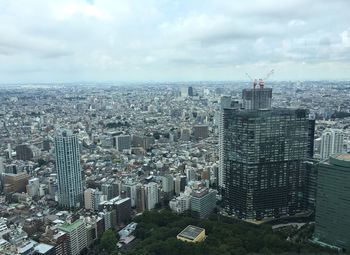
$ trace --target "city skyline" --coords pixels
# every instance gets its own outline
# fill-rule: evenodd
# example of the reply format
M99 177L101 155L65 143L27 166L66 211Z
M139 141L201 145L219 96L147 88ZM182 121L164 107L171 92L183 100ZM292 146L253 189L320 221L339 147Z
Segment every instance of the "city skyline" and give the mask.
M145 1L85 1L81 0L52 2L35 0L26 2L18 1L6 1L0 3L1 38L0 43L0 83L70 82L119 81L130 82L151 81L189 81L248 80L244 73L248 72L253 78L262 78L272 69L277 70L271 80L339 80L350 79L348 72L350 65L350 28L347 15L350 3L346 1L285 1L282 7L276 0L262 1L246 1L242 3L235 3L231 1Z

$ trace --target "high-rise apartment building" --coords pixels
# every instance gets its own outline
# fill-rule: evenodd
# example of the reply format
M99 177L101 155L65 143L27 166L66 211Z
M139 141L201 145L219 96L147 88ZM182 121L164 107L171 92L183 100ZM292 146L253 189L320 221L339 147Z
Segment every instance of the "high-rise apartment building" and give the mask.
M322 134L321 138L320 155L321 159L328 159L329 155L341 153L343 152L344 136L343 132L341 130L337 129L326 129Z
M243 101L247 109L223 108L223 114L222 157L224 196L225 207L228 213L235 215L239 218L250 220L260 220L266 217L277 217L285 215L291 215L306 210L307 204L307 199L305 195L306 185L306 172L305 161L310 155L310 140L313 132L310 132L310 122L307 110L297 109L271 109L271 89L259 89L247 90L243 91Z
M71 131L65 130L57 133L54 140L55 146L56 168L58 183L58 201L61 206L68 208L76 208L82 206L83 185L82 180L82 171L80 163L79 147L78 138Z
M81 251L86 247L87 247L87 234L84 222L82 219L79 219L71 223L67 222L57 228L60 230L66 233L67 233L68 239L68 250L69 254L74 255L80 254Z
M316 210L316 219L314 237L315 241L342 249L350 252L350 219L349 215L350 207L349 193L350 189L350 154L339 154L330 156L329 161L325 161L319 164L318 171Z
M153 182L151 182L145 185L146 205L146 209L149 210L154 209L156 204L158 203L159 196L158 195L158 188L157 183Z

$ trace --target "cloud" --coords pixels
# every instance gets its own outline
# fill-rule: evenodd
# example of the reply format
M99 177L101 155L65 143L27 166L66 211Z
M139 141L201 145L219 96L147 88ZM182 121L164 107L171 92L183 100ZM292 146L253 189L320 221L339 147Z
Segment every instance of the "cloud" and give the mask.
M208 0L175 1L171 0L71 0L49 1L33 0L29 1L14 0L0 2L0 66L1 82L29 81L120 80L190 80L197 79L206 80L245 79L245 70L258 74L276 68L275 79L289 79L296 77L305 79L318 77L320 73L331 78L350 78L347 70L350 62L350 32L348 18L349 1L341 0L334 1L286 0L281 4L276 0L250 0L238 2L227 0L218 1ZM298 70L304 62L305 73Z

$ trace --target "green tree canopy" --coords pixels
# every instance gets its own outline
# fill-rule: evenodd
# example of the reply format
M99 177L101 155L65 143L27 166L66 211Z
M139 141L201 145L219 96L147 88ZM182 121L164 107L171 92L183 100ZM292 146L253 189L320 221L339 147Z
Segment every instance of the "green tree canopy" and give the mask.
M114 251L116 248L117 239L115 234L113 230L108 230L104 232L101 238L100 247L110 253Z

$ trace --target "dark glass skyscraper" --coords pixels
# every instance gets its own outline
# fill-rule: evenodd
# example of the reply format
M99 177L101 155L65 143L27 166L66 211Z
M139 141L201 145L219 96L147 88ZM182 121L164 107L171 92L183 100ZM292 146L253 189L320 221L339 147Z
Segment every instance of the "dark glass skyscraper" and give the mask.
M188 96L192 97L193 95L194 97L193 87L189 86L188 89Z
M252 220L260 220L267 217L290 215L303 211L307 208L306 185L306 175L305 160L310 156L310 139L313 134L310 130L310 123L307 110L299 109L271 109L271 98L261 96L257 105L253 96L250 109L239 109L227 108L223 110L223 137L222 142L223 152L224 200L226 209L229 214L233 214L240 218ZM262 108L256 106L260 104Z
M316 220L314 237L315 241L332 246L344 249L348 252L350 251L350 219L349 215L350 209L350 154L340 154L331 156L328 162L323 162L319 164L318 172L317 189L316 212Z

